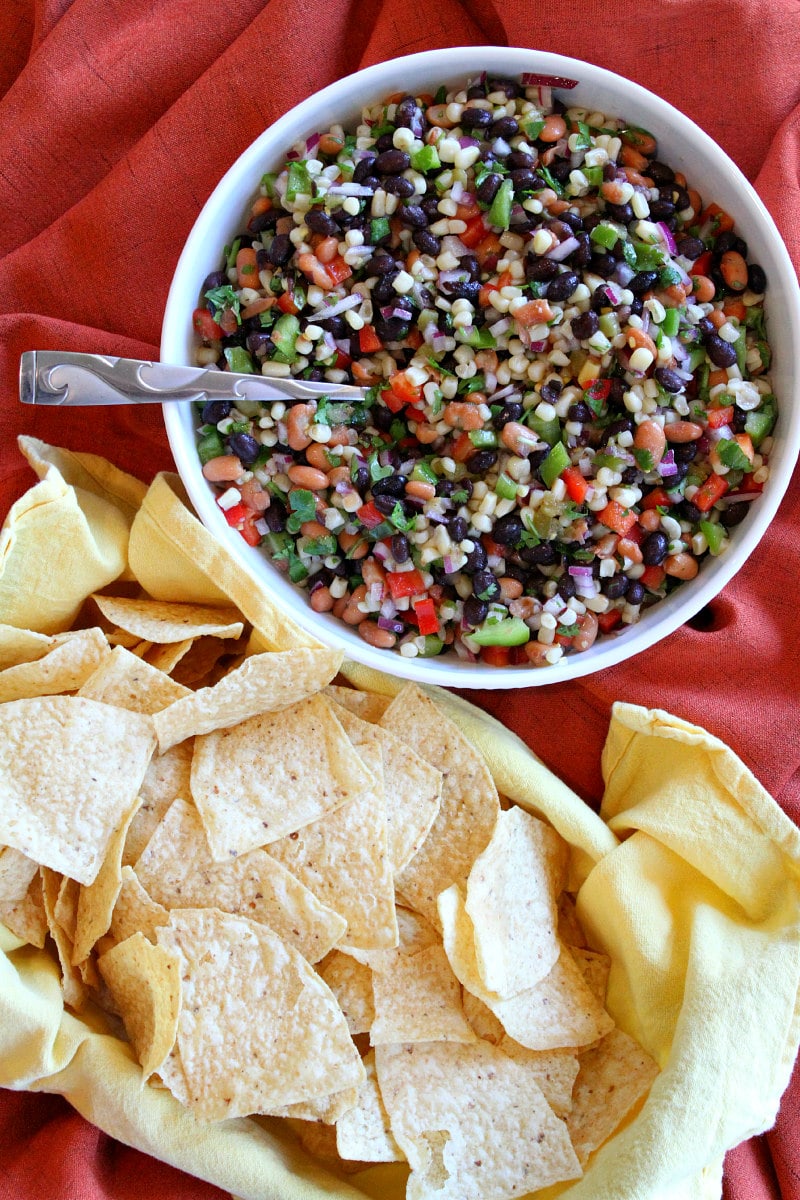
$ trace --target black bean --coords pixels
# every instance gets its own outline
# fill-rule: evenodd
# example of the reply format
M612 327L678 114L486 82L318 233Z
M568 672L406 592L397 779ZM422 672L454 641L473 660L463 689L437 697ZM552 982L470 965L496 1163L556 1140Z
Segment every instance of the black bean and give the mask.
M492 123L491 133L492 137L500 138L508 141L519 133L519 124L515 118L508 116L504 116L499 118Z
M625 594L627 603L636 606L640 605L643 601L645 597L645 587L637 580L632 580L629 584Z
M461 270L468 271L472 279L476 280L480 278L481 269L477 259L473 254L466 254L461 257L459 265Z
M471 85L467 91L467 99L485 99L487 93L485 83L478 83Z
M286 518L286 510L282 502L272 497L269 507L264 512L262 516L266 523L269 530L274 533L282 531Z
M216 424L228 416L233 406L232 402L227 400L213 400L207 402L204 406L202 412L202 422L208 424Z
M328 318L320 319L316 322L322 329L332 334L336 338L343 338L348 336L349 327L341 315Z
M567 573L558 578L558 594L565 600L571 600L577 593L577 586L574 578Z
M463 281L444 284L440 285L441 290L444 292L448 299L464 299L469 300L473 304L477 303L482 284L477 280L463 280Z
M465 129L481 129L488 128L492 123L492 112L483 108L466 106L462 111L460 120L461 126Z
M510 153L506 160L506 164L511 171L522 169L531 170L535 165L535 158L525 152L516 150Z
M415 189L414 184L406 177L402 175L388 176L383 182L383 188L388 193L403 198L407 198L414 195Z
M664 184L671 184L675 178L674 170L667 164L653 158L647 165L647 174L654 182L658 187Z
M677 243L678 254L689 260L694 261L705 251L705 246L702 240L698 238L689 236L679 239Z
M455 543L459 543L467 537L468 529L467 521L462 516L456 516L449 521L447 525L447 530L451 540Z
M726 528L732 528L742 522L747 515L749 507L748 502L735 503L725 508L720 515L720 523Z
M546 294L548 300L558 302L565 301L574 293L580 282L578 274L570 270L565 270L548 283Z
M604 279L610 279L617 267L616 260L606 253L593 253L588 264L592 273L599 275Z
M436 495L444 497L451 497L457 492L463 492L469 501L472 495L473 487L472 481L465 476L457 482L445 479L439 481L436 485Z
M407 338L410 330L411 314L409 314L409 318L406 322L402 318L394 317L386 319L382 317L374 317L374 326L377 337L383 342L388 343L400 342Z
M486 83L487 91L487 95L497 92L503 92L510 100L518 97L523 93L520 84L513 80L502 77L497 78L489 78Z
M212 272L205 278L201 291L204 296L207 291L212 290L222 286L226 286L230 282L225 271L220 270Z
M622 433L629 433L633 432L634 426L633 421L629 416L617 418L606 427L605 432L606 437L610 439L618 436Z
M620 574L616 574L612 576L604 578L601 582L601 592L612 601L620 598L625 595L629 582L628 578L624 575Z
M745 432L747 417L747 413L737 405L734 406L733 416L731 422L731 430L736 434Z
M679 518L696 525L700 520L704 519L704 513L692 503L687 500L682 500L676 507Z
M483 449L478 451L469 458L466 463L468 470L475 475L482 475L490 469L497 462L498 456L498 452L493 449Z
M683 391L685 387L685 383L677 373L668 367L657 367L654 374L656 380L665 391L674 394Z
M229 453L238 457L244 466L249 466L255 461L261 450L261 444L249 434L241 432L232 434L227 438L227 446Z
M667 556L669 544L667 536L661 530L656 530L647 534L641 545L642 560L646 566L660 565Z
M268 251L270 260L275 266L283 266L287 264L292 256L295 248L287 234L277 234L273 239Z
M684 443L674 444L672 446L674 457L674 461L679 464L681 463L688 464L693 461L697 454L698 449L696 440Z
M416 228L425 228L428 223L428 218L423 210L419 205L413 204L398 207L397 214L403 224Z
M643 479L643 474L636 466L628 466L621 472L621 483L626 486L638 485Z
M405 96L398 103L395 111L394 122L397 127L410 128L421 126L422 120L422 115L418 105L414 97L410 96Z
M731 230L726 230L718 235L714 243L714 252L716 256L721 256L722 254L735 248L736 236Z
M554 278L559 272L558 264L547 258L528 254L525 260L525 271L526 279L530 282L545 282Z
M467 554L467 560L462 569L468 573L473 573L481 571L486 565L488 558L485 548L481 542L473 538L473 550Z
M661 199L649 201L649 207L650 211L649 215L651 220L656 221L666 221L674 216L675 206L671 200Z
M250 332L247 336L246 341L246 347L251 353L269 357L274 353L275 347L273 342L268 332L263 330Z
M397 533L392 536L391 541L391 553L395 563L400 564L408 561L410 554L409 542L404 533Z
M543 541L538 546L532 547L524 547L520 552L521 559L527 563L536 565L545 566L554 565L558 559L558 554L550 541Z
M596 313L589 310L572 319L571 324L573 335L580 340L585 340L590 338L599 330L599 319Z
M734 345L725 341L715 332L705 338L705 350L713 365L720 368L726 368L735 364L737 360Z
M505 402L500 412L494 415L492 422L493 428L500 431L508 422L515 421L519 421L522 416L524 411L523 406L520 402L513 401L511 402Z
M410 167L410 158L407 153L392 146L392 148L383 150L374 161L373 167L376 175L381 176L400 174Z
M541 186L541 181L537 175L529 168L512 170L510 177L515 191L531 191L535 190Z
M585 423L591 421L593 415L587 404L583 401L577 401L569 407L567 414L567 419L572 422Z
M486 175L476 190L476 197L483 204L490 205L494 199L498 191L502 181L501 176L497 173L493 172Z
M463 616L466 624L472 627L478 626L485 620L488 613L488 604L473 594L464 602L463 611Z
M557 376L546 381L540 388L540 394L542 399L549 403L555 404L559 397L562 390L562 382Z
M524 526L520 517L516 513L512 512L501 517L496 521L492 530L492 538L501 545L515 545L519 543L524 532Z
M399 504L404 515L406 512L403 501L397 496L386 493L382 493L373 496L373 503L376 509L383 515L391 515L394 511L396 506Z
M372 484L372 491L373 497L380 495L389 495L397 497L402 497L405 492L405 486L408 481L406 476L402 475L392 475L376 481Z
M658 271L650 270L637 272L627 284L627 288L636 296L640 296L657 285L659 279L659 275Z
M365 156L355 165L352 178L353 182L361 184L365 178L372 174L376 155L369 152L365 152Z
M441 241L427 229L415 229L412 235L412 240L417 249L422 253L433 257L437 257L441 251Z
M605 206L605 213L610 219L623 225L627 225L634 220L635 215L630 203L618 205L607 202Z
M748 264L748 288L756 294L761 294L766 290L767 284L767 280L766 275L762 267L757 264Z
M642 297L634 297L629 307L628 315L635 315L640 316L644 310L644 302Z
M574 235L578 243L578 247L571 253L570 260L574 266L582 268L588 266L591 258L592 252L590 239L588 234L582 230L577 230Z
M247 228L249 233L255 236L260 234L266 230L271 228L276 224L280 214L278 209L272 209L265 212L257 214L250 218L247 224Z
M399 297L393 286L393 281L397 274L396 264L393 263L391 274L387 273L381 275L372 289L372 295L373 301L383 306L394 302Z
M483 601L490 601L496 598L500 593L500 584L491 570L483 570L476 571L473 577L473 594Z

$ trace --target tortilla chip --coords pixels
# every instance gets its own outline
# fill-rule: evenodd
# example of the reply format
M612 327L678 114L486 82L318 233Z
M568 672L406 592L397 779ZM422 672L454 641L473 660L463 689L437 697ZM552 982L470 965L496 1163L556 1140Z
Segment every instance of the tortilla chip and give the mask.
M66 638L64 634L50 635L5 624L0 623L0 671L22 663L29 663L41 658Z
M415 684L404 687L381 718L381 725L413 747L429 763L443 774L440 809L426 839L407 867L397 875L398 891L405 900L438 928L437 895L454 882L465 882L474 859L484 850L490 839L500 810L497 792L485 760L459 730Z
M149 764L139 792L141 803L130 825L123 854L123 865L131 865L137 861L155 829L175 799L190 795L190 783L193 752L193 739L173 747L162 755L155 754Z
M533 1076L496 1048L478 1040L470 1045L442 1042L425 1045L377 1046L376 1065L381 1094L390 1119L392 1133L411 1166L406 1195L408 1200L477 1200L483 1197L517 1197L563 1180L578 1178L582 1172L563 1122L552 1112Z
M142 886L134 870L129 866L123 866L121 872L121 881L120 888L112 914L109 931L116 943L124 941L138 931L155 943L157 926L168 924L169 915L167 909L153 900Z
M473 1042L477 1039L463 1012L460 987L441 945L432 945L412 956L397 953L395 965L389 971L373 974L375 1017L370 1030L371 1045L444 1041Z
M24 898L33 879L38 874L38 864L17 850L10 847L1 847L0 852L0 905L13 905L21 902Z
M189 688L198 687L223 658L233 654L241 648L242 639L238 639L234 642L213 636L203 636L194 639L191 646L170 672L172 678Z
M61 927L69 941L74 943L77 921L81 885L74 879L64 876L61 881L53 908L53 916L55 920Z
M336 1149L342 1158L367 1162L389 1162L404 1161L405 1157L392 1134L388 1114L382 1100L377 1080L374 1051L369 1051L363 1060L367 1078L359 1085L357 1103L341 1116L336 1123Z
M113 832L134 803L154 746L151 718L78 697L52 696L10 702L0 706L0 722L4 734L0 747L0 843L11 845L37 862L90 885L106 855Z
M48 929L43 900L41 876L38 867L36 873L33 877L25 894L20 900L0 902L0 921L20 940L41 949L45 945Z
M0 703L26 698L76 691L111 652L103 632L98 628L90 628L61 636L56 645L34 661L10 666L0 672Z
M398 936L392 871L388 855L385 808L382 792L366 789L333 812L268 847L269 853L280 861L312 891L320 901L342 915L347 920L347 929L338 943L341 948L381 949L397 946ZM380 770L380 761L378 757L374 765ZM361 752L367 758L367 747Z
M177 1048L186 1082L188 1105L199 1119L216 1120L268 1111L278 1106L311 1100L359 1085L366 1074L334 996L304 958L263 924L210 909L173 910L169 925L158 929L158 944L179 953L183 996L178 1026Z
M160 1069L176 1040L181 1000L180 957L160 945L154 945L141 933L135 933L102 956L98 961L99 972L108 987L142 1067L143 1082Z
M79 692L81 696L128 710L152 715L175 701L191 693L146 661L123 647L117 646L99 667L84 683Z
M122 854L129 825L138 804L138 796L135 804L123 818L111 837L105 858L93 882L89 885L81 887L78 902L72 960L76 965L86 959L97 941L109 930L113 912L121 887Z
M567 1125L579 1160L585 1165L592 1152L606 1141L638 1102L646 1095L659 1072L658 1066L636 1041L619 1029L613 1029L598 1045L580 1055L580 1068L573 1091L573 1105L567 1119Z
M243 632L243 621L235 608L216 608L209 606L94 594L92 598L106 619L113 624L144 641L161 644L182 642L205 634L212 634L219 637L238 638Z
M579 1069L580 1061L577 1053L569 1049L557 1049L546 1051L531 1050L522 1046L506 1035L499 1041L499 1048L522 1067L532 1073L550 1106L558 1116L565 1117L572 1107L572 1092Z
M561 889L567 860L565 843L554 830L516 805L499 815L489 844L473 863L467 882L465 907L472 921L477 965L484 987L499 996L509 997L532 987L549 973L559 955L560 947L556 933L557 916L556 897Z
M154 717L161 752L190 736L227 728L255 716L282 711L317 693L337 671L341 661L341 651L301 649L253 656L222 678L215 686L202 689L178 701Z
M464 988L462 999L462 1003L465 1016L478 1036L494 1045L499 1046L507 1035L501 1023L491 1010L471 992Z
M55 944L62 975L61 985L64 1003L76 1011L80 1011L86 1003L87 995L85 986L77 969L71 962L72 942L55 917L55 908L61 884L62 876L57 872L42 866L41 871L43 902L48 931Z
M325 690L326 695L344 707L354 715L370 723L378 723L391 702L391 697L358 690L350 687L333 684L329 684Z
M358 1097L358 1087L351 1087L316 1099L279 1106L271 1109L268 1115L305 1120L311 1122L321 1121L327 1124L334 1124L351 1108L356 1104Z
M558 937L561 942L573 947L580 947L585 948L587 944L586 936L577 916L575 900L566 890L558 898Z
M188 638L179 642L164 644L154 644L147 653L145 661L157 669L168 674L172 671L193 646L194 638Z
M366 745L378 746L382 756L384 786L387 803L387 830L390 860L395 873L403 869L419 850L431 827L440 807L442 784L442 774L422 758L408 745L389 731L355 716L345 708L338 706L337 716L356 748Z
M576 947L570 947L570 952L582 973L587 984L601 1005L605 1006L606 994L611 965L611 959L605 954Z
M375 1015L373 996L372 973L369 969L350 956L333 949L318 965L318 972L335 996L347 1021L349 1030L352 1036L369 1032Z
M362 950L351 946L346 947L344 952L375 972L391 970L395 966L396 953L412 955L434 944L441 945L441 939L436 931L421 915L410 909L396 905L396 916L398 928L398 943L395 948Z
M290 835L358 797L375 792L376 782L348 739L329 702L317 695L286 709L249 718L236 726L196 738L191 774L191 793L203 820L213 857L219 862Z
M532 988L507 998L500 997L485 988L478 968L472 923L466 909L463 895L456 884L439 897L439 907L446 953L457 978L490 1009L513 1039L529 1049L546 1050L557 1048L588 1046L613 1028L613 1022L592 993L568 948L564 947L548 975Z
M136 877L151 898L166 909L211 907L267 924L312 963L322 958L347 930L344 918L327 907L279 862L262 850L254 850L224 862L215 862L211 857L199 812L188 801L177 798L156 829L135 866Z

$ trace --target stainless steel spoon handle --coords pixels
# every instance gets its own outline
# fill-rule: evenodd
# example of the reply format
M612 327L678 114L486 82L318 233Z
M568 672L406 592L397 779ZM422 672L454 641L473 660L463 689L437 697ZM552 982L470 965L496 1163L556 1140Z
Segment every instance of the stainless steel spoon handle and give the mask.
M340 398L363 399L366 391L358 386L247 374L85 353L58 351L30 351L22 353L20 365L20 400L27 405L83 406L181 402L203 402L219 399L265 401L280 399L309 400L328 395Z

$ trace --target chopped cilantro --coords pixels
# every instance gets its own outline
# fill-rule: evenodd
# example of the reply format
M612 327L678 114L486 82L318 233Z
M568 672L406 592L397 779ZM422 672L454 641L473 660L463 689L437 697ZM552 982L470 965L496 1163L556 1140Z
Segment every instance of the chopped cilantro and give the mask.
M299 532L303 523L316 519L316 499L313 492L305 489L297 489L289 493L289 504L291 512L286 521L286 528L288 532L293 534Z
M639 469L646 473L654 471L654 463L652 453L647 449L633 448L633 454Z
M239 298L231 284L211 289L205 292L205 299L214 306L215 311L214 316L230 308L234 313L237 323L241 324L241 306Z
M736 441L732 439L721 439L717 444L717 453L721 462L732 470L743 471L749 470L751 466L750 460Z

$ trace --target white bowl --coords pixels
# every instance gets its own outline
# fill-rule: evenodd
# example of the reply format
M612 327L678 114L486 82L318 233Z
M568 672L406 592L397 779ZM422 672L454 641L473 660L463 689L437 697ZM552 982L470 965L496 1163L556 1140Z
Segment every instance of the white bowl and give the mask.
M293 143L335 122L358 123L362 107L397 91L435 91L442 83L451 86L483 71L511 77L530 71L579 80L567 102L626 119L651 131L659 141L659 158L682 172L707 202L714 200L735 219L737 232L747 240L751 260L763 266L769 282L765 306L773 360L771 374L779 406L768 484L743 523L731 530L729 549L717 559L706 558L698 577L646 611L639 622L550 667L500 667L462 662L455 657L407 660L396 653L374 649L334 617L313 612L302 592L228 526L200 469L195 440L195 422L191 404L164 405L167 432L177 468L201 520L227 547L252 577L298 624L327 643L342 647L348 658L408 679L451 687L495 689L565 682L620 663L648 648L677 629L717 595L756 548L786 491L800 447L800 379L796 349L800 344L800 293L791 260L768 212L739 169L707 134L672 106L640 86L595 65L542 51L499 47L460 47L416 54L372 66L332 84L295 107L262 134L233 164L202 209L178 261L165 310L161 347L162 361L185 364L193 363L192 313L206 275L219 267L222 248L240 230L263 173L278 166Z

